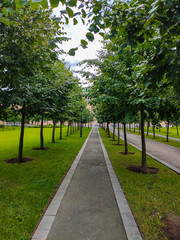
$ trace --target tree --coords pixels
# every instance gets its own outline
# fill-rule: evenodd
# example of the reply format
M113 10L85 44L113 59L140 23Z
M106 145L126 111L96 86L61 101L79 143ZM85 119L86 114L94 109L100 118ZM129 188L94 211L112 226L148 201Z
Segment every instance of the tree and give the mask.
M8 105L16 106L20 106L19 110L22 116L21 123L21 130L18 159L20 163L22 161L24 126L26 112L31 106L35 100L33 97L33 93L37 86L36 84L41 73L47 71L47 64L51 64L51 62L57 58L57 43L61 43L64 37L61 38L62 34L61 28L59 20L53 20L50 11L43 11L39 9L34 10L30 10L29 6L27 6L22 9L14 11L14 14L10 18L14 24L9 26L1 23L0 27L2 32L0 46L1 61L0 76L0 85L2 94L8 96ZM0 102L4 104L3 99L1 96Z

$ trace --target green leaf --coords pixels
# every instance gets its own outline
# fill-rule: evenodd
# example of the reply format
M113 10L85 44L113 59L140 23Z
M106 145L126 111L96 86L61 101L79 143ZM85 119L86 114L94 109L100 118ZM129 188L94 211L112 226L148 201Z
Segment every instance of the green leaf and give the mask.
M64 15L66 23L67 24L69 24L69 19L65 16Z
M105 33L101 32L100 32L99 35L101 35L104 39Z
M78 22L77 19L74 18L73 20L73 24L76 25L77 25Z
M82 18L86 18L86 13L84 9L80 10L82 11Z
M59 0L50 0L51 7L54 8L58 7L59 3Z
M7 16L8 16L8 12L7 8L4 7L2 10L3 13Z
M28 2L28 0L19 0L19 5L26 5Z
M77 0L71 0L65 4L68 6L75 7L77 4Z
M174 16L179 20L180 20L180 13L179 13Z
M66 9L70 18L73 17L73 10L71 8L67 7L66 8Z
M74 17L82 14L79 12L77 12L73 14L73 18Z
M28 3L28 0L15 0L16 6L18 8L23 5L24 5Z
M69 50L68 54L71 56L75 56L75 52L77 49L78 48L73 48Z
M88 44L85 40L81 40L81 44L86 45Z
M31 9L34 10L38 8L39 7L39 3L37 2L32 2L32 0L30 2Z
M94 39L94 35L92 33L88 32L86 35L87 39L92 42Z
M41 5L44 9L48 9L48 5L47 0L42 0L40 4L41 4Z
M81 43L81 47L84 49L88 48L87 47L86 45L82 44Z
M99 33L99 29L96 25L92 24L91 25L89 29L89 31L97 33L98 31Z
M151 18L147 20L143 27L145 28L151 23L152 19L153 18Z
M8 18L4 17L1 19L1 22L5 24L9 27L10 27L10 20Z
M7 8L8 12L9 12L13 14L14 12L14 10L10 7Z
M85 24L85 22L83 18L81 18L83 24Z
M63 10L59 12L62 14L68 14L67 10Z

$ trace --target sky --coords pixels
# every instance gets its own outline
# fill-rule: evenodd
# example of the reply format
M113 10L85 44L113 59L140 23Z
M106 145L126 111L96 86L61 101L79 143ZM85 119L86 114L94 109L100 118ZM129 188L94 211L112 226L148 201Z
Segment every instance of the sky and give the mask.
M80 46L77 51L75 56L69 56L68 54L64 56L61 57L65 59L65 61L67 66L72 68L70 69L77 71L82 69L82 66L78 66L77 64L83 60L88 59L93 59L97 58L97 51L101 49L102 45L101 41L102 39L103 38L99 35L97 34L95 35L95 39L92 43L88 41L88 45L86 49L81 48ZM64 25L64 31L67 32L67 37L72 39L68 41L63 43L63 47L60 47L64 50L68 52L71 48L75 48L79 46L80 44L81 39L87 40L86 38L86 34L88 30L87 26L82 23L81 19L79 19L77 25L73 25L73 21L71 19L69 24L68 25ZM60 6L54 10L54 11L58 17L60 11L65 9L63 8L65 7ZM85 80L82 79L83 83ZM93 68L91 71L93 72Z

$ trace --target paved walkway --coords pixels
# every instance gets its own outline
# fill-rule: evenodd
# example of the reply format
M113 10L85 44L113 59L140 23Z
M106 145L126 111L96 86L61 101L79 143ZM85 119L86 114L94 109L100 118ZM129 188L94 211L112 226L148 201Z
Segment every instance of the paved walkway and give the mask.
M89 136L67 175L60 187L52 202L46 212L37 230L33 236L32 240L105 240L142 240L139 232L120 185L114 172L98 132L97 128L93 128Z
M165 144L149 139L146 138L146 147L147 153L150 157L151 156L160 162L169 167L180 174L180 148L175 147ZM139 149L141 150L141 136L139 136L135 134L127 132L127 139L129 143L135 146ZM120 130L120 136L123 138L124 135L122 130ZM116 128L116 136L118 131Z

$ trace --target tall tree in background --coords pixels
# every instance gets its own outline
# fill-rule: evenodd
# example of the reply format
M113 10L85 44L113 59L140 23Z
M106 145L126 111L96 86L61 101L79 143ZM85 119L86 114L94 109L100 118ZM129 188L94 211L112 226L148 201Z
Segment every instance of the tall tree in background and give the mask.
M39 78L39 73L47 71L47 64L52 64L57 57L57 43L61 43L64 39L59 20L53 20L50 11L43 11L39 9L32 10L27 6L19 10L16 10L12 16L10 17L14 24L8 27L5 23L0 25L1 31L0 51L1 57L0 80L0 85L3 95L12 96L8 98L8 104L14 106L21 106L20 111L22 116L21 123L21 130L18 159L20 163L22 161L24 129L24 125L27 108L34 102L33 93L37 86L36 84ZM2 97L0 100L3 103Z

